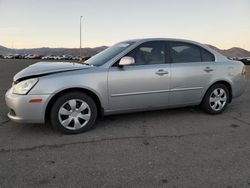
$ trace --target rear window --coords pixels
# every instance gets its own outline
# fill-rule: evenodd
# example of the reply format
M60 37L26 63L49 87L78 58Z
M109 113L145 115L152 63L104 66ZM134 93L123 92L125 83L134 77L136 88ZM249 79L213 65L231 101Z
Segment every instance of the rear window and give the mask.
M174 63L180 63L197 62L201 62L201 57L200 50L198 47L187 43L173 42L170 47L170 52L173 64Z
M199 62L206 62L215 61L215 59L214 55L201 47L189 43L181 42L171 42L170 45L170 54L172 61L172 63L180 63Z

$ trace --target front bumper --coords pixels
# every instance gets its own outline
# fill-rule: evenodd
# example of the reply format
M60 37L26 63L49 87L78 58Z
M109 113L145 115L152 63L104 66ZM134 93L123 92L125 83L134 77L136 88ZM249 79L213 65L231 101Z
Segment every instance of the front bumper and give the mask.
M17 95L12 93L12 89L9 89L6 94L5 96L5 100L7 105L10 109L10 112L8 113L8 117L12 120L16 122L23 123L44 123L45 121L45 112L48 101L49 101L50 95ZM33 99L42 99L42 101L40 102L34 103L30 103L30 99L31 101Z

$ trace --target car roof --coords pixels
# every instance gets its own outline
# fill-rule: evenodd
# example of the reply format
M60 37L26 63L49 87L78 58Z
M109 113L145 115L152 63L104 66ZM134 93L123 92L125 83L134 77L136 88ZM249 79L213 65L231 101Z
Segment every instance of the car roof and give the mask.
M185 39L169 38L140 38L138 39L132 39L124 41L122 42L141 42L156 41L169 41L182 42L186 42L200 45L204 45L200 43L195 41Z

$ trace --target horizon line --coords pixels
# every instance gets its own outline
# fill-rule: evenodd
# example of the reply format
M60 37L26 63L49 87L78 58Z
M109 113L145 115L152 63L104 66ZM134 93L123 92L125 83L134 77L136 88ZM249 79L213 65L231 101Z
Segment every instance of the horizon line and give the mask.
M35 47L31 48L33 47L25 48L13 48L5 46L0 44L1 47L2 45L2 47L14 50L22 50L37 49L45 48L56 49L80 49L80 47L50 47L46 46L40 47ZM245 48L241 47L235 46L228 48L221 48L211 44L207 44L203 43L206 45L208 45L218 48L220 50L228 50L234 48L239 48L247 51L250 52L250 48L249 50ZM102 47L111 47L108 45L99 45L101 46L89 47L82 47L82 49L90 49Z

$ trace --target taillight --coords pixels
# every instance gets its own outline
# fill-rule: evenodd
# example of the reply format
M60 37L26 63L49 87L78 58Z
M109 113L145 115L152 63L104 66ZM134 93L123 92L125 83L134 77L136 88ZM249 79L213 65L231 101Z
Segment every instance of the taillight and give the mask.
M242 70L241 75L246 76L247 72L246 66L243 66Z

